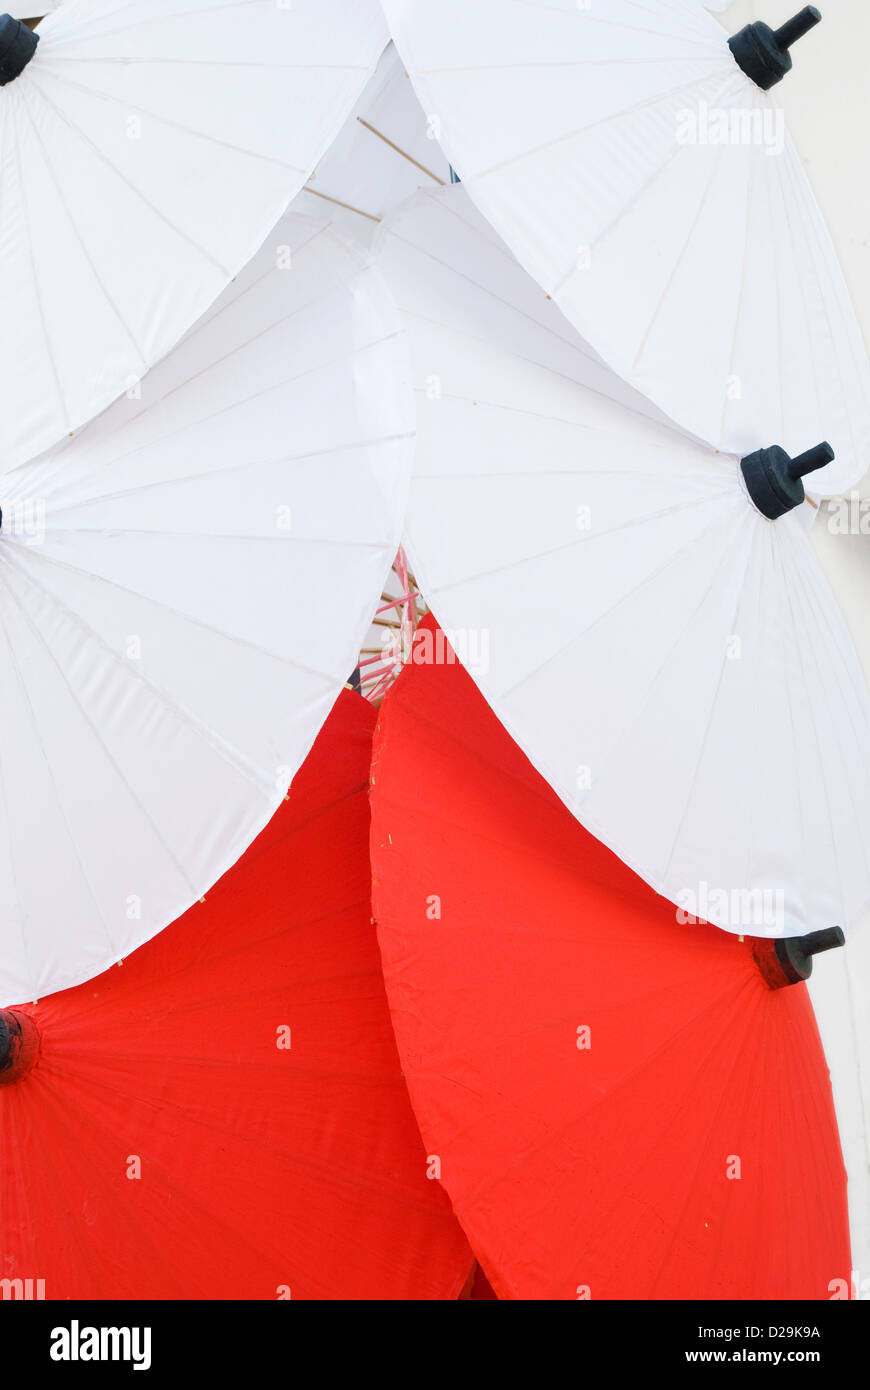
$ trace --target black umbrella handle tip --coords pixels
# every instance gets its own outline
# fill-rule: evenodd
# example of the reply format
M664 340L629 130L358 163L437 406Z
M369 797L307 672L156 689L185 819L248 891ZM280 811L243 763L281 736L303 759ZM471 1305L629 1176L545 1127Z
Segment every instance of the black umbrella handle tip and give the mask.
M797 14L783 24L780 28L776 30L774 36L778 45L781 49L788 50L796 41L804 36L822 20L822 14L816 6L806 6Z
M39 1031L33 1017L14 1009L0 1010L0 1087L17 1083L30 1071L38 1058L40 1047Z
M772 991L807 981L812 973L814 956L844 946L845 934L840 927L830 927L798 937L756 941L753 948L754 959L765 982Z
M805 475L822 468L834 460L835 454L830 444L825 441L792 459L780 445L767 447L755 451L741 460L741 468L749 496L760 513L771 520L775 520L803 503L806 496L802 480Z
M782 80L793 67L789 47L819 23L822 17L816 6L807 6L775 31L762 21L751 22L728 40L733 56L742 70L757 86L766 91Z
M30 30L26 25L7 14L1 14L0 19L0 87L7 85L21 74L33 57L39 42L39 35Z
M832 447L828 442L824 441L791 460L788 469L790 477L795 480L803 477L826 466L834 460L835 453Z

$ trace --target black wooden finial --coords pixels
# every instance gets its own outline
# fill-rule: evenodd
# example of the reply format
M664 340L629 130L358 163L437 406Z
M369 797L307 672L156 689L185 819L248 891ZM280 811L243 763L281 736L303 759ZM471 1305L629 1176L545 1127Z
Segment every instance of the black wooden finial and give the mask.
M792 459L779 445L760 449L741 459L741 468L750 497L757 508L768 519L774 520L802 504L806 496L802 480L806 475L824 467L835 459L834 451L829 443L823 442Z
M28 1073L38 1058L40 1045L38 1028L32 1017L15 1009L0 1010L0 1086L15 1084Z
M799 937L792 937L774 940L756 941L753 951L754 958L765 981L771 989L777 989L806 981L812 973L814 955L841 947L845 944L845 935L840 927L830 927Z
M0 86L5 86L19 76L34 55L39 39L37 34L28 29L26 25L4 13L0 18Z
M793 68L789 48L822 20L821 12L814 6L807 6L775 31L761 21L749 24L728 40L733 56L745 74L763 90L768 90L779 82Z

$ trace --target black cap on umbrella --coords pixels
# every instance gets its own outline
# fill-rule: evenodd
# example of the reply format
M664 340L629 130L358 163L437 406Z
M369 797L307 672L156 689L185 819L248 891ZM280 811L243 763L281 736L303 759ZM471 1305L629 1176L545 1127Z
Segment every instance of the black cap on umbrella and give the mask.
M728 41L736 61L749 78L764 90L768 90L780 81L793 68L789 47L822 20L821 12L814 6L807 6L775 31L761 21L748 24Z
M823 952L841 947L845 944L845 935L840 927L831 927L802 936L756 942L753 955L763 977L771 989L777 989L806 981L812 973L814 956Z
M31 1070L39 1054L39 1030L30 1015L13 1010L0 1010L0 1086L16 1083Z
M26 25L4 13L0 18L0 86L6 85L19 76L34 55L39 39L37 34L28 29Z
M774 520L802 504L806 496L802 480L804 476L831 463L836 455L828 442L822 442L793 459L778 445L757 450L742 459L741 468L751 499L759 511L769 519Z

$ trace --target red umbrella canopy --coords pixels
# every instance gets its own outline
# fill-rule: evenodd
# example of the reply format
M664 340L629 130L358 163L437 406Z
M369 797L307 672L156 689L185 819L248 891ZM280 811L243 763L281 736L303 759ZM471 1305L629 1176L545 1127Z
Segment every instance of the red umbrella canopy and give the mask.
M828 1299L830 1280L849 1279L850 1261L845 1175L825 1058L805 984L770 989L752 953L763 945L675 917L677 912L582 828L519 751L429 621L419 631L412 659L383 703L373 757L372 819L373 894L388 993L405 1074L427 1148L497 1297L533 1299Z
M400 1070L386 1002L370 906L368 782L374 712L359 696L345 691L277 815L240 861L197 906L124 962L91 982L6 1014L11 1037L0 1101L0 1278L43 1280L46 1298L373 1299L455 1299L465 1283L473 1259L443 1191L431 1178Z

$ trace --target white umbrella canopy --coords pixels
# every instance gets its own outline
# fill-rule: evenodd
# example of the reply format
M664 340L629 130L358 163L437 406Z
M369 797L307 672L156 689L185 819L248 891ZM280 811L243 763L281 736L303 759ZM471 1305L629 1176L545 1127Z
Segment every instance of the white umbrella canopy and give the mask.
M750 498L739 460L684 436L596 360L498 241L462 190L418 196L385 225L378 257L408 325L418 406L418 440L405 543L421 592L495 711L535 766L588 828L685 914L740 934L780 938L856 924L870 902L870 698L839 610L822 575L798 510L770 521Z
M0 998L4 1005L36 998L94 976L175 919L230 867L275 811L354 665L400 539L414 424L404 340L384 282L359 251L315 219L288 213L244 272L182 343L131 392L64 446L0 476L0 664L5 674L0 693Z
M389 43L376 70L337 139L318 166L313 177L299 195L297 206L329 217L362 244L370 245L383 218L421 188L436 188L450 183L450 167L435 136L435 128L428 122L395 47Z
M215 4L207 0L68 0L31 33L12 20L0 25L0 56L13 38L20 57L5 68L0 89L0 251L4 268L0 316L17 329L0 337L0 455L8 466L28 459L91 419L169 351L256 251L344 123L388 40L378 0L295 0L291 7L265 0Z
M608 364L685 429L716 448L741 455L775 441L798 453L805 439L829 438L837 458L813 483L819 495L847 487L864 473L870 454L870 365L833 247L781 114L776 86L766 92L740 68L720 22L697 0L664 0L652 7L634 0L610 0L605 9L556 0L383 0L392 33L428 115L439 124L444 147L472 198L525 267ZM812 63L812 34L795 49L795 65Z

